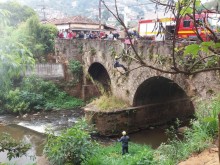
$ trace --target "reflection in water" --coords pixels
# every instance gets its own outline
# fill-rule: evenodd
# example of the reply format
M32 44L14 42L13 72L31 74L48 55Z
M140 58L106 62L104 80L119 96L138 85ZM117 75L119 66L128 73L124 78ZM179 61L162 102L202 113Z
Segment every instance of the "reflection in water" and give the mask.
M155 149L162 143L167 141L168 138L167 137L165 133L165 130L161 128L154 128L156 129L148 130L143 130L137 133L131 134L129 135L132 142L140 144L145 144L150 146Z
M10 163L18 165L23 165L27 164L34 163L37 161L38 157L40 157L42 156L43 148L45 142L46 136L42 134L26 128L13 124L11 125L4 126L0 125L0 130L1 134L4 132L10 134L10 136L16 140L21 140L25 142L26 143L30 143L32 146L32 148L28 151L27 156L23 156L19 158L13 158L10 162ZM3 163L9 162L7 158L7 153L5 152L0 152L0 162Z
M27 115L27 117L18 116L18 117L11 115L0 115L0 123L3 123L7 126L0 125L0 135L4 132L9 133L11 137L17 140L22 140L28 143L31 143L32 147L28 152L28 156L24 156L20 158L14 159L10 162L11 164L20 165L32 164L37 162L37 165L48 165L48 163L42 155L43 147L45 143L46 137L44 134L46 129L50 129L54 131L58 134L60 131L72 126L76 121L78 119L83 115L83 111L79 109L75 109L71 110L49 111L51 112L44 111L40 113L32 114ZM0 163L8 162L6 153L0 152ZM33 156L37 158L33 160Z
M158 127L153 129L142 130L138 132L128 134L129 138L130 136L130 141L134 143L147 145L154 149L155 149L159 147L161 143L166 143L168 139L168 138L165 132L166 132L166 128L162 127ZM118 139L122 136L120 135L116 136L118 137L111 137L113 138L107 137L102 137L104 136L98 137L100 136L95 136L94 139L96 140L101 144L105 146L111 145L113 143L118 142Z

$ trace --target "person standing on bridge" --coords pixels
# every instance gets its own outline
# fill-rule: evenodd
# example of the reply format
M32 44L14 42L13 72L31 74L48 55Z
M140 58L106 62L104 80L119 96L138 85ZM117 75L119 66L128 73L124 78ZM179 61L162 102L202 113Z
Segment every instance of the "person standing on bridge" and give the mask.
M129 136L127 136L125 131L123 131L122 134L123 135L118 141L122 143L122 155L126 154L124 153L129 153L128 150L128 143L130 139Z

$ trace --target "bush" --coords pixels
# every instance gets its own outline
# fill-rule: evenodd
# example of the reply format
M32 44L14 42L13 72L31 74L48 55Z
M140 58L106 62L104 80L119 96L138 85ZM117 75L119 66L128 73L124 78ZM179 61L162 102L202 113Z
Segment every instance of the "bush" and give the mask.
M24 91L28 91L32 93L41 94L46 98L50 98L51 96L51 98L56 97L59 93L60 92L54 83L53 83L49 81L44 81L43 79L39 78L32 76L34 77L30 77L24 78L21 84L20 88Z
M13 90L15 91L11 90L10 90L8 94L6 96L6 101L7 99L5 106L6 109L11 112L18 113L26 112L30 110L29 107L30 103L24 100L23 100L20 94L20 90L18 89Z
M75 60L71 60L69 63L68 67L72 73L77 83L78 82L79 82L82 76L83 72L83 67L80 61Z
M63 165L69 163L76 165L79 165L83 160L85 161L94 151L94 144L92 141L88 131L88 126L85 121L86 120L82 120L79 122L71 128L70 128L63 132L59 136L55 136L53 133L49 133L48 136L47 143L44 148L44 152L48 158L51 164L58 165Z
M45 103L45 99L43 95L41 94L33 93L29 91L21 91L20 94L21 98L27 102L29 103L29 108L32 109L42 109Z
M46 110L57 109L55 110L64 109L68 109L73 108L80 107L84 105L84 102L80 99L75 98L70 96L65 92L62 91L58 89L54 83L47 81L43 81L42 79L33 77L27 77L29 78L24 78L20 85L20 86L15 89L11 89L9 92L4 95L0 96L0 104L2 105L3 109L5 109L11 112L18 113L25 113L30 111L31 110L42 110L42 109Z
M52 105L52 107L56 108L57 109L67 109L71 108L80 107L84 105L84 102L80 99L75 98L71 96L67 95L67 93L63 92L58 92L56 96L55 94L56 97L52 98L48 98L47 101L47 105L48 103Z

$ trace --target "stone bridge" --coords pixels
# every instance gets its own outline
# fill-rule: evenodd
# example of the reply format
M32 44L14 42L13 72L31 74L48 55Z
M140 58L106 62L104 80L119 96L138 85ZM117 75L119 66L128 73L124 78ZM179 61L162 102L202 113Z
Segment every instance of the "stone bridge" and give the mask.
M204 73L202 80L200 75L192 77L180 74L170 74L164 73L144 67L141 67L135 60L131 60L135 57L132 50L120 40L115 41L101 40L56 40L56 54L57 58L63 58L69 61L69 60L73 59L81 61L84 67L84 73L82 87L82 97L85 98L91 97L98 94L97 88L88 77L91 76L93 80L102 84L104 91L110 91L115 96L127 102L132 107L123 111L132 112L139 110L140 113L131 115L124 115L121 111L117 111L117 114L121 113L122 123L117 126L117 129L127 129L132 130L144 128L150 125L155 125L164 123L177 118L183 119L193 115L194 113L194 107L191 98L192 96L205 95L209 95L208 91L211 83L216 76L209 76L216 73ZM136 50L147 63L156 67L163 69L169 68L171 60L170 55L172 48L171 43L144 41L138 41L135 45ZM115 120L107 119L111 112L107 112L106 117L102 113L102 121L98 121L98 117L93 119L95 124L100 125L100 131L103 124L106 126L109 122L113 127L112 123L115 123ZM119 61L131 71L127 75L122 68L114 68L113 64L115 55L119 56L122 55ZM108 120L108 123L104 123L103 122ZM111 134L106 132L102 134ZM88 110L94 115L92 111ZM117 120L116 115L115 118Z

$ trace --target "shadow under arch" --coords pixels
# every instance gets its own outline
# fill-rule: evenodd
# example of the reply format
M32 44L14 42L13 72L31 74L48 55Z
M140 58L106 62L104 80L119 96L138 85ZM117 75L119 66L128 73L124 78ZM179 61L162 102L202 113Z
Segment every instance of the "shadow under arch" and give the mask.
M146 111L147 109L150 113L149 114L153 116L154 120L159 120L155 122L158 123L161 121L171 121L176 119L177 118L181 119L185 119L193 116L195 112L194 107L190 99L182 88L172 80L159 76L155 76L157 77L152 77L146 80L138 87L133 100L133 106L137 107L138 106L146 106Z
M89 75L91 76L94 81L101 85L103 90L104 90L103 92L111 93L111 82L110 77L107 71L103 65L100 63L96 62L92 64L91 65L88 70Z

